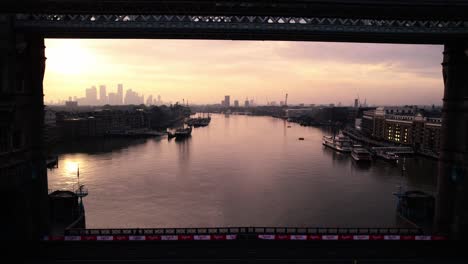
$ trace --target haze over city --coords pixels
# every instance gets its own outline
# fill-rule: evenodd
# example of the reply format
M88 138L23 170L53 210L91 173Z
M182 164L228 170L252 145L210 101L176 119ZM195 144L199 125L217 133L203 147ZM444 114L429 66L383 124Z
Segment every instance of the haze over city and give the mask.
M253 98L261 104L271 101L281 101L288 92L290 104L309 103L342 103L349 106L357 96L369 103L378 105L405 104L441 104L443 85L440 66L443 47L434 45L405 45L307 42L253 41L170 40L106 40L84 39L46 39L47 68L44 80L45 102L65 100L71 96L84 97L85 89L93 86L106 85L108 92L115 92L119 83L124 83L124 90L133 89L146 97L160 95L168 101L180 102L184 99L197 104L218 104L225 94L242 102L246 97Z

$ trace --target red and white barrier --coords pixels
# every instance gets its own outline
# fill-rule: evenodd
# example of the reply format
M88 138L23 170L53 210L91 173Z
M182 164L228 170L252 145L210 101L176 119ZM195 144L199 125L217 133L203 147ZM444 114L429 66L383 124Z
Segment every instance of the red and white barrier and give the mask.
M448 238L444 236L417 235L314 235L287 235L259 234L256 238L263 240L336 240L360 240L358 241L367 240L426 240L424 241L433 240L447 240Z
M166 241L202 240L234 240L238 239L238 234L222 234L200 235L182 234L184 235L105 235L107 236L99 235L67 236L45 236L43 240L50 241L159 241L157 240ZM347 240L350 241L377 240L400 241L407 240L422 241L447 240L448 238L444 236L418 235L329 235L331 234L323 235L312 234L304 235L274 234L259 234L255 237L261 240L308 240L335 241L339 240L343 241Z

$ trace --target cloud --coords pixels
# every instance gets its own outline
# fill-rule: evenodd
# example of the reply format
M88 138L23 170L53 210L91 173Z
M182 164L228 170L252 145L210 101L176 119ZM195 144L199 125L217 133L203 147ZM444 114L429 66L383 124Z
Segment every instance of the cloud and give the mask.
M291 42L287 45L276 49L276 54L285 59L314 62L330 62L352 64L380 64L387 65L388 69L393 70L413 72L413 73L428 77L438 77L431 74L440 74L440 64L442 61L442 55L443 47L436 45L413 45L391 44L346 43L328 43L318 42L314 43L298 42Z

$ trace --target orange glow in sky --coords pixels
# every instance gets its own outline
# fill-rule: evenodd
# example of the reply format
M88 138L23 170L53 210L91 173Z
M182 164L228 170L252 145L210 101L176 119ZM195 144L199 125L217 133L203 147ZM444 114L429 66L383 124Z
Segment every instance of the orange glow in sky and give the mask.
M123 83L124 90L131 89L145 95L161 96L163 100L176 102L185 99L192 103L219 103L225 95L231 95L231 101L237 99L241 102L247 97L256 99L262 105L266 100L280 102L288 92L290 103L341 103L349 106L359 94L361 100L367 99L368 104L442 104L443 85L441 70L443 46L345 43L256 41L171 40L131 40L71 39L46 39L46 72L44 80L45 103L65 99L71 96L84 97L85 89L92 86L107 85L107 93L115 92L118 83Z

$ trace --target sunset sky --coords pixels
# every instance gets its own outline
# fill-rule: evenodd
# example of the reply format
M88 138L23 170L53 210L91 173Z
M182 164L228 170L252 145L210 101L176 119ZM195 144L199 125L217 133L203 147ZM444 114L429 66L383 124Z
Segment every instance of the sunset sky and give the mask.
M46 39L46 55L47 59L44 89L46 103L52 101L63 100L71 96L84 97L85 89L92 86L107 85L107 93L116 91L117 83L123 83L124 91L130 88L145 95L161 96L164 101L181 101L187 99L192 103L219 103L225 95L231 95L231 102L236 99L242 102L246 97L253 98L260 104L264 104L266 100L280 102L288 92L290 103L341 103L349 106L358 95L362 101L366 98L369 104L442 104L443 85L441 70L442 46L307 42L241 41L183 40L82 40Z

